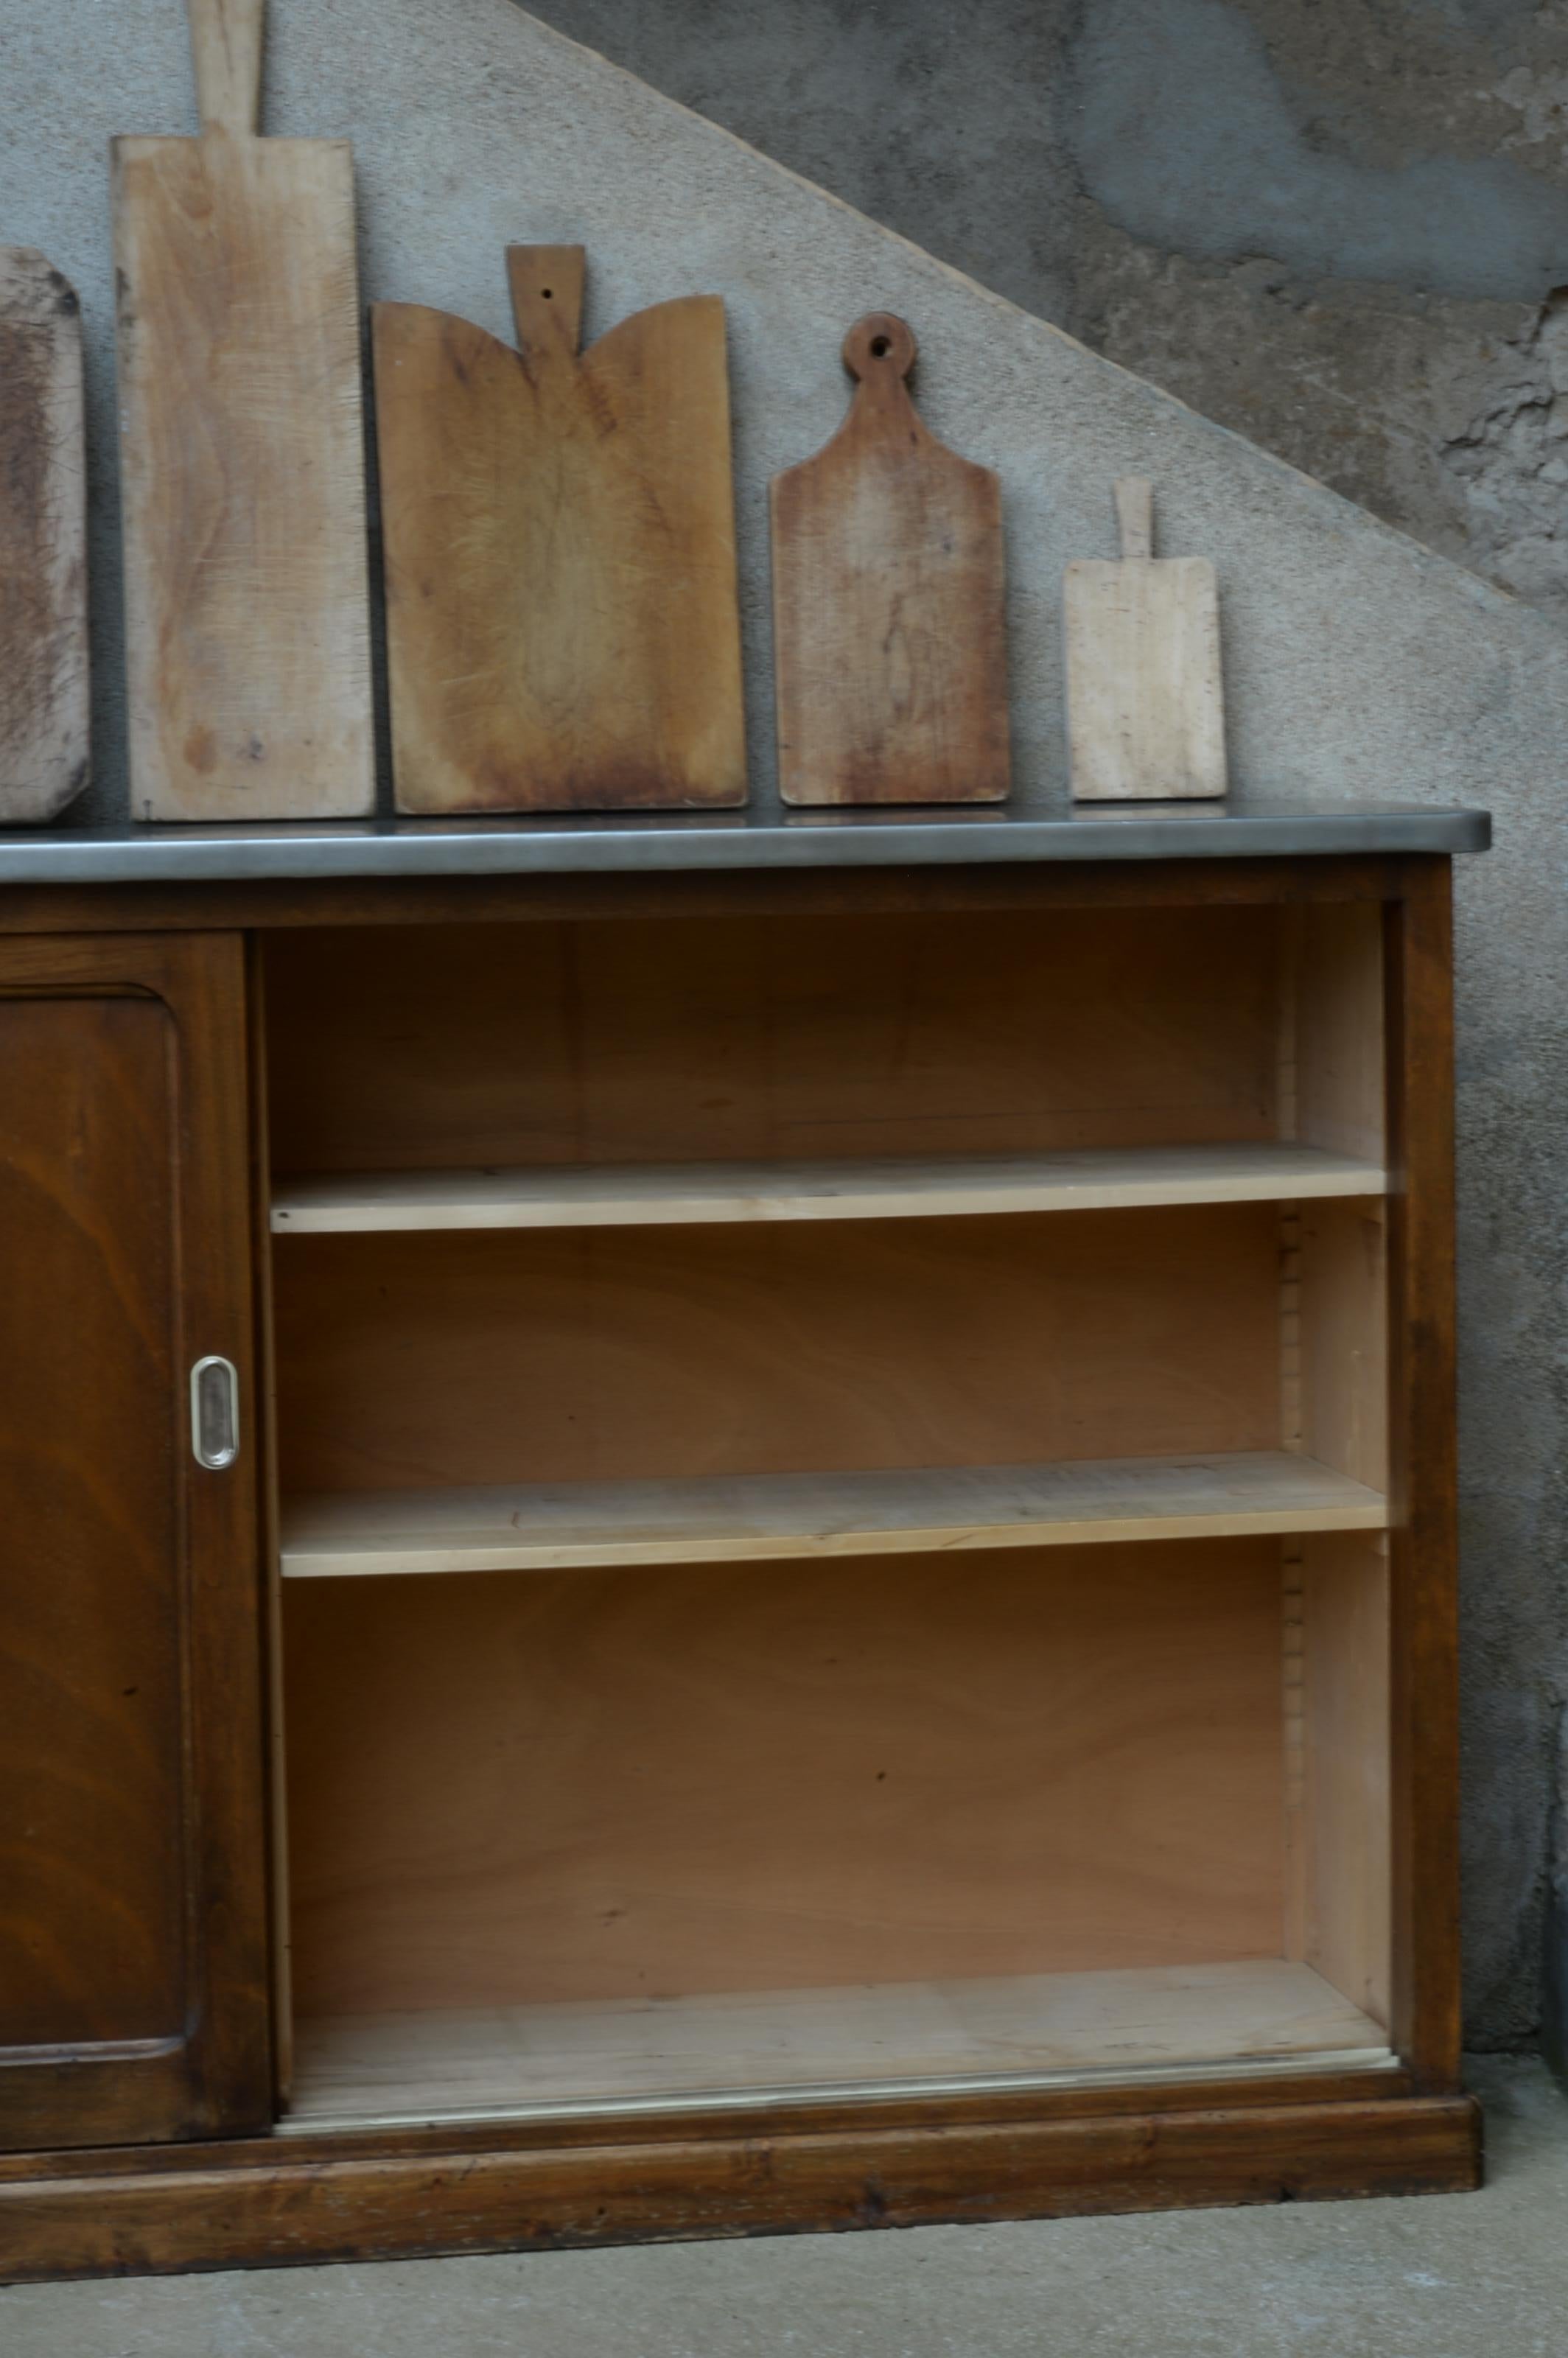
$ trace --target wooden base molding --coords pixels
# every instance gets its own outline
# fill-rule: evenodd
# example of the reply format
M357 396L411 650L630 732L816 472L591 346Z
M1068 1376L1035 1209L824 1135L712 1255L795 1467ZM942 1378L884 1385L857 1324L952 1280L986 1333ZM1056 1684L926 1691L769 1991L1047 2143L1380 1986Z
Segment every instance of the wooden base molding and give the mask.
M1451 2096L1132 2114L1093 2118L993 2120L957 2125L550 2147L465 2139L444 2149L409 2151L406 2135L354 2143L275 2139L74 2157L67 2176L58 2157L16 2157L0 2175L0 2280L17 2281L809 2232L1461 2190L1480 2183L1480 2111L1473 2098Z

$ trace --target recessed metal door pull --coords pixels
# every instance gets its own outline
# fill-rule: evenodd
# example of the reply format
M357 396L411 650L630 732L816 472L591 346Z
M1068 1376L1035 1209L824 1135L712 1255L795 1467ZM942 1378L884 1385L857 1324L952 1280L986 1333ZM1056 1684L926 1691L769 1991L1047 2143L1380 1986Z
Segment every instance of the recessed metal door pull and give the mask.
M222 1470L234 1464L239 1449L238 1376L234 1365L222 1356L210 1355L195 1362L189 1378L192 1451L198 1462L210 1470Z

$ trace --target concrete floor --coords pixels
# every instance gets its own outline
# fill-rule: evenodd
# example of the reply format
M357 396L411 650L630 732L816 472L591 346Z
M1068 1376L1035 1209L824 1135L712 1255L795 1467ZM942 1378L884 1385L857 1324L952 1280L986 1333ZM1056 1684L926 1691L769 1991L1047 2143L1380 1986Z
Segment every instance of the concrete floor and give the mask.
M1568 2103L1539 2062L1483 2060L1472 2073L1488 2114L1489 2185L1476 2195L858 2234L24 2288L0 2292L0 2351L5 2358L1564 2358L1568 2351Z

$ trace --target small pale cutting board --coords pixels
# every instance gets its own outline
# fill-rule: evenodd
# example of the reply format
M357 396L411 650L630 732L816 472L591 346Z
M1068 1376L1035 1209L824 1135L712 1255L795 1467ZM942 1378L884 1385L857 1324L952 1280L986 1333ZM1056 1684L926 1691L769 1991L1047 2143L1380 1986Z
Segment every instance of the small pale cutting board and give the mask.
M396 801L405 812L702 808L742 804L746 776L724 310L717 296L667 300L626 319L579 353L584 249L514 245L506 255L519 351L461 319L421 306L378 304L373 319Z
M848 419L821 452L772 480L771 509L777 717L781 793L794 806L953 804L1001 800L1010 788L1001 500L996 475L945 448L921 422L904 383L917 353L913 331L892 314L869 314L849 332L842 356L857 385Z
M1072 792L1078 800L1192 799L1222 796L1227 786L1217 583L1213 564L1201 557L1157 559L1152 556L1152 488L1145 479L1127 478L1114 485L1121 549L1120 561L1076 560L1066 566L1064 590L1067 727Z
M0 248L0 824L37 824L49 820L82 789L89 773L89 682L81 309L73 288L40 253L27 248Z
M361 366L351 155L347 142L257 137L264 0L188 0L201 125L199 138L120 138L114 143L115 236L119 282L119 375L134 817L159 820L310 818L368 813L374 795Z

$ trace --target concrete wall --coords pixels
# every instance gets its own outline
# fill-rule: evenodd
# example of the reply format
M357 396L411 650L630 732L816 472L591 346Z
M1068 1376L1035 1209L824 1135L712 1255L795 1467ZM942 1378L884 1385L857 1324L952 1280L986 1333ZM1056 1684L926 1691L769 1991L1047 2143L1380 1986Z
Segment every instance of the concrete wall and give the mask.
M922 338L921 401L938 432L1003 473L1009 533L1015 737L1021 792L1041 801L1062 795L1057 591L1067 557L1109 551L1109 478L1136 470L1157 477L1166 546L1212 552L1221 570L1235 773L1252 798L1483 800L1498 812L1499 850L1465 870L1461 910L1468 1898L1472 2035L1493 2042L1530 2037L1538 2025L1555 1730L1565 1671L1560 1571L1568 1397L1562 1372L1568 1268L1561 1196L1568 1070L1565 790L1568 786L1568 639L1557 625L944 265L497 0L273 0L266 120L281 134L349 133L357 146L367 293L436 303L506 330L502 250L508 238L583 238L590 249L589 333L637 305L698 287L728 297L735 385L739 514L757 795L772 794L764 519L766 476L820 444L843 414L838 344L846 323L874 304L908 315ZM1257 20L1214 5L1169 21L1251 60L1247 76L1190 75L1186 46L1112 0L1074 13L972 5L950 33L935 7L834 14L808 0L746 26L724 8L637 20L639 39L668 32L696 74L745 62L756 105L818 144L809 161L923 238L1054 310L1071 311L1087 282L1130 290L1103 314L1167 323L1171 352L1271 384L1249 326L1274 305L1253 265L1162 257L1153 233L1227 239L1238 250L1296 233L1309 201L1334 211L1332 252L1358 267L1400 239L1427 254L1434 181L1427 164L1366 155L1338 115L1302 129L1291 173L1271 181L1295 102L1272 101ZM190 106L179 0L0 0L0 237L41 245L81 287L89 328L98 782L85 817L125 807L104 143L112 131L187 129ZM1511 153L1455 185L1485 218L1463 267L1482 275L1497 242L1520 320L1532 272L1552 275L1558 185ZM1248 107L1216 164L1193 109L1239 92ZM1216 290L1206 340L1183 309L1182 285ZM1433 45L1491 38L1433 9ZM1138 87L1150 116L1117 127Z
M1568 9L1529 0L911 0L872 10L853 0L784 0L765 12L734 0L546 0L536 12L937 254L1503 586L1563 614L1568 593L1568 326L1552 295L1568 276Z

